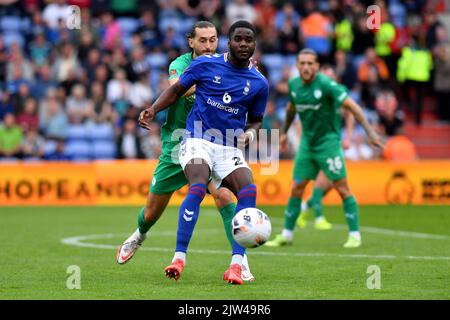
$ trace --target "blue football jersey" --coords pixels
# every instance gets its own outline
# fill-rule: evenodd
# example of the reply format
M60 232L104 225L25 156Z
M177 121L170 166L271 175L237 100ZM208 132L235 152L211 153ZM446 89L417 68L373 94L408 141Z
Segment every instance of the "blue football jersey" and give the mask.
M216 143L231 146L236 146L236 136L243 132L246 124L247 117L263 116L267 103L269 91L268 81L253 65L243 68L236 67L227 59L228 53L223 54L206 55L196 58L184 72L179 79L181 85L186 88L196 85L195 102L188 116L186 126L187 136L204 139Z

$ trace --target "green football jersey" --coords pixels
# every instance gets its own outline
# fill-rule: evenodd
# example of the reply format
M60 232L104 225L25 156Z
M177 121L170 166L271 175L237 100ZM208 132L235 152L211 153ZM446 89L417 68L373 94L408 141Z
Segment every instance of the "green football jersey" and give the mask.
M302 144L312 147L319 145L327 141L332 140L340 141L341 137L341 125L342 121L340 107L348 95L346 88L323 74L318 73L312 83L304 84L299 76L289 80L289 98L299 115L302 126Z
M177 129L184 129L186 126L186 120L189 113L195 100L195 94L187 97L183 97L178 100L174 105L169 106L166 120L161 129L161 138L162 142L170 142L173 131ZM179 77L184 71L192 62L192 52L187 53L182 55L175 59L169 66L169 80L175 77Z

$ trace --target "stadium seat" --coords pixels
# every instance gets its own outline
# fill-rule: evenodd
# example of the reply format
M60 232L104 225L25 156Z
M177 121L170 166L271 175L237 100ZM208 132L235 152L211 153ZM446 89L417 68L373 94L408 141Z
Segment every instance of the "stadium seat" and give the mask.
M24 37L22 34L15 32L6 32L2 34L2 38L3 38L5 46L9 48L13 43L17 43L22 49L24 47L25 41Z
M8 32L13 32L20 33L20 32L22 28L22 21L19 17L15 16L5 16L0 19L0 28L3 33Z
M126 17L121 17L117 19L117 21L120 26L121 30L125 35L128 34L128 35L134 33L132 32L136 31L139 25L139 21L137 19Z
M89 131L87 127L83 125L79 124L80 125L69 125L67 128L67 140L70 141L78 141L87 140L89 137Z
M159 69L166 66L168 62L168 59L166 54L164 53L152 53L148 55L147 56L147 60L149 64L151 69Z
M281 69L285 64L285 58L280 54L265 54L264 56L263 54L262 60L263 64L269 69L271 70L274 69Z
M45 143L44 150L44 154L51 154L55 152L57 144L56 141L52 140L47 140Z
M103 123L101 124L93 124L88 127L88 134L89 138L93 141L99 141L97 140L106 141L114 141L114 131L113 126L109 123Z
M91 159L93 154L92 150L92 146L91 143L85 141L77 140L73 141L70 141L66 144L65 153L70 156L74 160L89 160Z
M116 146L114 141L94 141L92 145L92 154L94 159L114 159L116 156Z

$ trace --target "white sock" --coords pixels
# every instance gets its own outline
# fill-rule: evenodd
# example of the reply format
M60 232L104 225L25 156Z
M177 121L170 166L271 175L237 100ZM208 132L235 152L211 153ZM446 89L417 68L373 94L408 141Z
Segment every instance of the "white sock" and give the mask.
M185 264L186 262L186 253L184 252L175 252L174 257L172 261L173 262L177 259L181 259Z
M318 223L324 220L324 216L320 216L316 218L315 217L315 222Z
M242 255L234 254L233 256L232 254L232 259L230 265L235 264L237 264L242 265L243 257Z
M284 229L283 228L282 235L286 240L291 241L293 240L293 232L292 230Z
M349 236L352 236L359 240L361 240L361 235L359 231L350 231L349 234Z
M136 229L135 234L140 241L144 241L146 239L147 235L145 232L144 234L140 233L140 231L138 227L137 230Z

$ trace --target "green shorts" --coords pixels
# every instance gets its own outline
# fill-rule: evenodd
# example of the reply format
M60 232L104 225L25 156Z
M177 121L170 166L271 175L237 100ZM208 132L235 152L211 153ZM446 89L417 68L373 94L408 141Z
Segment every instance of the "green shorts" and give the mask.
M343 179L347 176L343 152L340 142L336 141L330 141L310 149L307 145L302 144L297 152L294 162L294 167L293 176L294 180L298 182L304 180L314 180L321 169L329 180L334 181Z
M150 187L150 191L154 194L161 195L171 193L178 190L188 183L187 179L180 164L176 163L172 157L176 157L176 160L178 160L177 154L178 146L177 148L178 143L163 143L162 153L160 157L151 182Z

